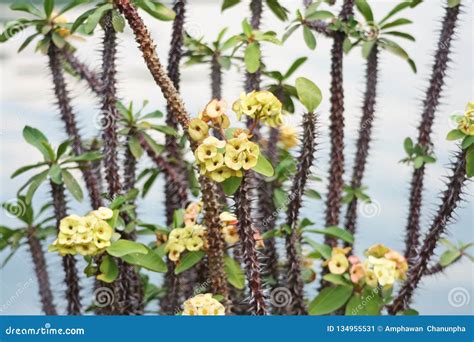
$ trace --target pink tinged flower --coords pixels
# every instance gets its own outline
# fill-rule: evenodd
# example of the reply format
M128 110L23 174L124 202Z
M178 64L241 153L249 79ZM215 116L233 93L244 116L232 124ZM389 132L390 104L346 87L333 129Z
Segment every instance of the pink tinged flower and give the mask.
M362 264L360 263L356 263L358 264L353 264L350 270L350 277L352 282L355 283L359 283L359 282L365 275L365 270Z
M359 258L357 256L353 255L352 255L348 257L348 259L351 265L355 265L360 263L361 262Z

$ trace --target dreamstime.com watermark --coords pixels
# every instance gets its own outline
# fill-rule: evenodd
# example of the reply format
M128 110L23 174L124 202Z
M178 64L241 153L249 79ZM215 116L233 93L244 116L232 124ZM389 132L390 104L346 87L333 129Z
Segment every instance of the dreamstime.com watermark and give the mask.
M8 335L85 335L85 328L52 328L50 323L45 323L44 327L34 328L18 328L10 326L5 329L5 334Z
M29 288L33 282L33 278L29 278L28 280L20 285L12 296L4 303L0 306L0 313L5 311L17 301L25 291L25 290Z

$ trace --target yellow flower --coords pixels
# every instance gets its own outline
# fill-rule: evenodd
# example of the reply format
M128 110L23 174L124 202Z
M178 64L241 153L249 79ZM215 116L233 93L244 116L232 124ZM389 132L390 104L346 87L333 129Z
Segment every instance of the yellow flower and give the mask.
M60 232L58 236L58 243L61 245L73 245L75 241L76 237L75 234L66 234L62 232Z
M213 145L204 144L200 144L202 145L199 145L195 152L196 158L201 162L205 163L207 159L211 159L215 157L217 153L217 147Z
M99 238L95 237L94 239L94 243L97 248L99 249L103 249L109 247L111 244L110 240L103 240Z
M213 99L213 100L209 102L205 109L205 114L212 119L217 118L224 114L227 105L225 101L221 100Z
M249 141L245 143L244 147L247 153L255 157L258 157L260 153L260 149L259 147L256 143Z
M366 270L365 275L365 281L367 285L373 288L377 287L378 283L377 277L373 271L371 270Z
M75 215L71 215L64 218L60 221L60 225L59 229L61 233L70 235L74 234L78 231L79 227L82 230L85 224L85 223L82 217Z
M230 139L228 141L225 147L226 151L226 153L240 153L244 151L246 147L246 143L249 142L248 137L245 133L241 133L238 137Z
M384 257L380 258L375 257L370 255L366 261L365 264L366 269L374 272L379 284L382 286L390 285L390 286L394 283L396 274L396 262L391 260L385 259Z
M225 211L219 215L220 220L225 223L237 224L237 217L233 214L229 212Z
M75 243L79 244L83 244L91 242L93 240L93 236L92 232L86 232L84 233L80 233L76 234L76 236Z
M469 135L474 135L474 120L471 118L467 116L463 116L458 122L458 129L462 131L464 134Z
M219 302L216 299L212 298L212 294L207 293L205 294L199 294L187 300L183 304L183 309L184 309L182 314L186 316L191 315L225 315L225 307Z
M229 168L236 171L241 169L243 165L243 155L240 153L234 150L230 150L226 152L224 159L225 165Z
M248 94L242 93L239 99L233 105L233 109L236 113L240 121L241 115L246 115L255 119L259 120L263 123L273 127L281 125L282 121L281 117L282 115L282 104L270 91L254 91Z
M193 237L188 239L187 238L186 245L187 250L192 251L197 251L202 249L204 244L203 240L201 238L197 237Z
M168 256L168 257L171 261L175 262L179 261L180 257L180 252L176 250L171 250Z
M286 150L290 149L294 147L298 144L298 139L297 135L296 130L295 128L287 126L285 126L280 128L280 131L279 140L283 145Z
M79 244L75 246L77 252L82 255L85 256L90 255L94 255L97 253L97 249L94 244Z
M57 250L61 256L68 255L66 254L75 255L77 254L76 247L72 245L58 245L57 248Z
M349 263L345 255L343 254L337 253L333 255L332 256L328 263L329 271L333 274L339 275L344 273L348 268L349 267Z
M197 237L202 239L205 235L205 227L201 225L194 225L193 227L192 238Z
M224 155L221 153L217 153L214 157L205 161L205 166L207 171L211 172L223 166L224 164Z
M170 240L167 244L165 248L165 250L166 252L171 251L177 251L180 253L184 251L186 249L184 244L179 241L178 242Z
M247 153L245 153L242 159L242 167L244 170L248 170L254 167L257 163L258 158L255 156L251 154Z
M97 218L103 220L107 220L113 217L113 210L110 209L106 207L101 207L96 210L92 211L91 214Z
M196 141L200 141L206 138L208 134L208 130L209 130L208 126L203 120L196 118L190 121L188 129L188 132L192 140Z
M234 244L238 242L239 240L239 235L236 226L232 225L227 225L222 228L222 232L224 237L225 242L229 244Z
M170 243L172 240L176 240L178 241L182 239L185 235L185 232L183 228L176 228L172 230L171 231L169 235Z
M382 244L377 244L370 247L366 250L365 255L374 257L379 258L383 257L384 255L390 251L391 250Z
M94 236L100 239L105 240L110 240L113 234L113 230L108 223L102 220L98 220L94 228Z
M84 226L79 226L78 229L78 233L92 232L98 221L97 217L93 215L90 214L85 217L84 218Z
M228 167L224 166L223 166L218 169L215 170L210 173L210 178L216 182L222 182L229 178L232 174L230 169Z
M217 148L224 148L226 144L226 142L222 140L220 140L213 136L210 136L203 140L202 144L215 146Z

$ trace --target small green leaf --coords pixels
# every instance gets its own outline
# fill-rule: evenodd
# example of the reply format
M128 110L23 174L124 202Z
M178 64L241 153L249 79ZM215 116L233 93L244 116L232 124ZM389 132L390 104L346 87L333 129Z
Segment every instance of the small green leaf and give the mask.
M458 6L461 2L461 0L448 0L448 7L450 8Z
M467 149L469 147L474 144L474 136L470 135L472 136L466 136L463 140L461 145L463 149Z
M303 77L298 77L295 84L298 96L299 99L309 112L313 112L318 107L322 100L321 92L318 86L308 79Z
M409 24L414 23L410 20L405 18L399 18L401 19L397 19L392 22L387 23L381 26L381 29L384 30L388 28L389 28L397 26Z
M238 289L243 289L245 286L245 275L240 266L234 259L226 255L224 256L225 268L225 272L226 272L229 283Z
M249 73L253 73L257 71L260 67L260 62L261 52L259 46L256 42L253 42L249 44L245 50L244 60L246 67L246 68Z
M445 251L440 257L440 265L444 267L449 265L455 261L461 256L461 252L458 250L447 250L449 251Z
M287 29L287 31L283 34L282 38L282 42L284 42L293 34L296 29L301 26L300 24L296 24Z
M93 161L99 160L103 157L102 156L101 152L95 151L90 151L82 154L81 155L72 157L65 160L64 163L74 162L78 162Z
M175 270L175 274L177 275L189 269L195 265L205 256L205 252L203 251L192 251L194 252L189 252L181 259L179 263L176 267Z
M375 41L367 41L363 43L362 48L362 54L363 58L367 59L369 57L370 53L372 50L375 44Z
M26 142L27 142L38 149L43 155L46 159L46 160L50 160L50 157L49 152L47 148L42 142L44 142L48 143L48 139L46 137L42 132L35 128L29 126L25 126L23 130L23 136Z
M320 194L315 190L311 189L307 189L304 194L308 197L314 199L320 199L322 198Z
M223 11L240 3L241 0L224 0L221 9L221 11Z
M111 244L106 250L108 254L117 257L121 257L125 255L134 253L143 254L147 254L148 252L147 248L143 244L129 240L119 239Z
M19 175L25 172L35 168L40 167L47 164L46 162L42 162L35 164L31 165L27 165L20 168L15 171L11 176L11 178L14 178Z
M309 49L314 50L316 47L316 39L313 33L307 26L303 26L303 37L305 42Z
M121 259L130 264L140 266L151 271L156 272L163 273L167 272L167 266L160 256L156 251L147 248L147 254L137 253L133 253L122 256Z
M283 77L283 79L287 79L309 58L306 57L300 57L292 63L292 64L287 71Z
M330 13L332 12L321 10L323 11L317 11L313 12L305 17L306 20L323 20L330 19L334 18L334 14Z
M152 128L157 131L164 133L168 135L176 137L178 135L177 131L173 128L169 126L165 125L152 125Z
M384 32L384 34L396 36L398 37L407 39L411 41L416 41L416 40L413 36L409 34L404 32L394 31L390 31L388 32Z
M123 32L125 25L125 21L121 14L115 9L112 12L112 23L113 27L116 32Z
M67 148L71 145L72 141L70 140L66 140L68 141L65 141L58 146L56 153L57 159L58 159L66 152Z
M474 149L472 146L467 150L466 155L466 174L469 178L474 176Z
M107 3L95 9L88 17L84 25L84 31L87 35L88 34L92 33L105 13L110 10L113 9L113 5L109 3Z
M252 169L256 172L261 174L267 177L272 177L274 174L274 170L271 163L270 162L262 153L260 153L258 158L257 163Z
M352 234L348 231L339 227L334 226L323 229L314 229L306 230L306 231L314 233L323 234L331 236L352 244L354 242L354 238Z
M113 258L109 256L105 256L102 261L99 268L101 274L97 275L97 279L104 282L108 283L112 283L117 277L119 273L118 267L117 266Z
M61 169L61 173L64 183L66 187L75 199L80 202L83 200L83 193L81 188L79 184L69 171L65 169Z
M417 156L414 160L414 168L417 169L421 168L424 164L424 157L422 156Z
M40 10L33 5L30 1L19 0L14 2L14 3L10 5L10 9L14 11L21 11L29 13L38 17L42 17L43 15Z
M52 181L56 184L61 184L62 182L61 172L61 168L57 164L53 164L49 170L49 176Z
M367 22L369 22L369 23L374 21L372 10L370 6L367 2L366 0L356 0L355 3L356 6L359 11L364 17Z
M244 19L241 24L242 26L243 31L246 36L249 37L252 35L252 28L247 19Z
M407 154L410 155L413 153L413 142L411 138L407 137L404 141L404 149Z
M452 129L447 135L446 139L450 141L452 141L460 139L465 137L466 136L461 130L457 129Z
M339 285L334 287L327 287L321 290L319 294L313 299L309 305L308 309L309 315L322 315L330 313L342 307L347 301L351 297L353 290L352 286Z
M274 13L277 18L283 21L286 21L288 18L288 10L279 3L278 0L266 0L266 2L271 11Z
M330 274L330 273L323 276L323 279L336 285L344 285L348 286L352 285L348 280L341 275Z
M136 160L140 159L144 152L136 136L131 136L128 142L128 147L130 150L130 151Z
M220 183L225 194L225 195L230 196L234 194L235 192L239 187L241 183L242 179L241 177L237 177L233 176Z
M44 182L48 175L49 171L50 170L46 170L34 176L29 180L31 181L26 194L25 199L26 204L30 204L33 197L36 191L40 185Z
M54 6L54 0L44 0L44 10L47 18L49 18L53 10Z
M304 241L307 243L325 259L327 259L326 260L331 258L332 249L329 245L323 244L318 243L308 238L304 238Z

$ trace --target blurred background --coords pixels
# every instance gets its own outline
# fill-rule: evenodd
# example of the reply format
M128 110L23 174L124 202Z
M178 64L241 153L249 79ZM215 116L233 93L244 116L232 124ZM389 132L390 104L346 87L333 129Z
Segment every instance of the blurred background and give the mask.
M405 155L402 142L407 136L415 137L420 114L421 102L430 72L446 1L426 1L415 9L403 12L403 16L412 19L415 23L402 28L416 37L416 42L401 42L419 67L416 75L402 59L384 52L380 55L380 72L374 129L374 136L365 181L373 203L361 211L355 247L358 254L374 243L382 243L402 252L408 202L409 183L412 167L398 163ZM55 103L46 56L34 52L33 44L20 54L15 53L28 34L22 33L0 46L0 201L15 199L15 192L28 176L9 179L12 172L22 165L34 163L40 159L40 154L23 140L21 133L24 125L40 128L55 146L66 138ZM433 137L437 164L429 165L425 182L423 228L427 228L439 201L439 192L443 190L448 163L457 146L444 138L453 125L449 116L464 111L465 104L473 99L473 1L464 1L463 11L460 18L446 85L436 117ZM321 36L317 37L317 48L313 52L306 47L301 32L297 31L283 46L264 45L263 57L270 70L286 70L297 57L307 56L308 60L293 77L304 76L314 81L322 90L324 99L318 111L320 120L318 144L314 174L327 179L329 147L328 141L329 75L331 41ZM422 314L473 314L473 264L465 258L442 274L424 278L416 293L412 306ZM0 315L41 314L36 281L28 251L24 245L0 272ZM165 110L165 102L144 64L130 31L127 27L120 39L118 66L119 94L123 102L149 100L148 110ZM222 27L229 27L228 34L240 33L242 17L250 15L246 2L221 13L221 0L188 1L186 29L194 37L204 36L206 41L213 41ZM365 62L358 47L344 58L345 121L346 170L351 169L361 109L364 86ZM182 68L181 91L190 114L196 115L210 98L209 69L207 65ZM73 96L73 103L83 136L92 137L98 134L98 103L84 85L69 77L69 87ZM461 207L457 212L456 220L449 228L451 240L473 241L474 213L472 183ZM144 221L164 224L162 182L161 178L146 198L138 201L138 211ZM166 63L172 23L158 21L147 15L142 14L157 44L158 55ZM102 33L99 28L94 37L75 44L79 57L96 69L100 64L100 41ZM233 68L224 74L224 98L231 102L238 97L243 88L243 69ZM60 259L57 255L48 255L48 266L56 301L61 313L63 289ZM306 200L303 215L315 223L315 227L323 227L324 201ZM263 16L263 30L275 30L281 36L288 24L278 21L268 9ZM376 19L384 16L397 2L379 0L371 1ZM19 14L8 10L9 2L0 1L0 18L2 25ZM39 208L48 198L48 189L44 185L35 198L35 207ZM1 225L15 226L19 223L2 209L0 215ZM84 213L88 210L87 201L80 204L70 200L70 212ZM301 1L281 0L293 17L297 8L301 8ZM298 106L295 114L286 122L296 127L300 125L302 108ZM91 279L84 279L84 303L90 303ZM317 286L317 282L307 285L308 296L312 299ZM327 186L324 181L315 187L324 196ZM67 15L73 21L83 10L79 9ZM143 158L140 167L151 166L150 162ZM0 263L6 258L8 251L0 252ZM454 301L453 296L462 293L463 301ZM153 281L160 282L160 276L153 276ZM332 10L338 11L338 4Z

